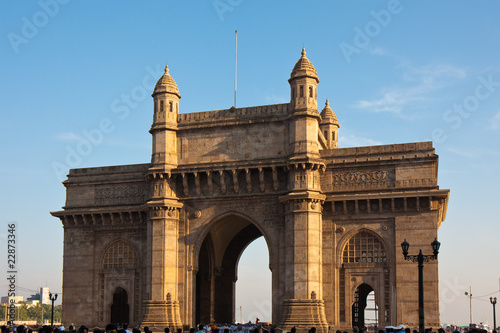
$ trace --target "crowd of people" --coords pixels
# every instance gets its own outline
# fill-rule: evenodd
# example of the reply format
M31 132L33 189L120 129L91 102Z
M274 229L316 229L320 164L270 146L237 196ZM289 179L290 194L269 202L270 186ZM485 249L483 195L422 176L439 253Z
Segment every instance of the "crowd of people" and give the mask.
M90 329L83 325L76 329L72 323L67 331L63 326L38 325L34 326L18 325L7 325L1 326L1 333L152 333L148 326L141 329L137 328L129 329L127 324L118 325L112 324L108 324L105 329L97 328ZM189 333L275 333L276 330L274 326L264 323L254 324L250 322L246 324L225 324L199 325L195 328L190 328ZM426 333L430 333L434 332L440 333L487 333L487 330L478 328L471 328L455 326L452 325L445 328L439 328L436 332L430 328L426 329ZM379 333L418 333L418 330L407 327L388 327L382 330L376 327L370 332ZM336 330L335 333L367 333L370 331L365 327L361 329L353 326L352 330L346 331ZM316 327L311 327L308 333L316 333ZM173 333L168 327L164 329L164 333ZM296 328L292 327L289 333L296 333ZM183 329L179 328L176 333L183 333ZM329 333L335 332L329 328ZM491 333L498 333L494 329Z

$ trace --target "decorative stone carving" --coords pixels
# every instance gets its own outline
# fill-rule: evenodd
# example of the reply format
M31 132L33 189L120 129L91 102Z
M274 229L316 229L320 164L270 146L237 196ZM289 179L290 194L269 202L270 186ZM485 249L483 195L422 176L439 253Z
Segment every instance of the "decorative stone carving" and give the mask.
M340 173L332 174L332 185L337 186L361 185L368 184L372 185L379 184L383 184L390 183L391 187L394 187L395 175L395 170L381 170L383 171L375 170L377 171L361 172L352 172Z
M118 198L137 197L141 197L147 194L147 186L120 186L116 187L95 188L95 199L105 199Z

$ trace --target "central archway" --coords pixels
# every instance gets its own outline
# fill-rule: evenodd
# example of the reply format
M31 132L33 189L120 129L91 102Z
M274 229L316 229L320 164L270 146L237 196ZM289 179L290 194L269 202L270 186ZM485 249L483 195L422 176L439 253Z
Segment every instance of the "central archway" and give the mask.
M235 286L237 278L237 269L240 256L248 245L256 239L264 235L258 227L247 218L234 214L230 214L212 222L207 226L208 230L200 247L198 258L198 271L196 275L196 312L195 317L196 323L209 323L213 322L226 323L232 323L235 319Z

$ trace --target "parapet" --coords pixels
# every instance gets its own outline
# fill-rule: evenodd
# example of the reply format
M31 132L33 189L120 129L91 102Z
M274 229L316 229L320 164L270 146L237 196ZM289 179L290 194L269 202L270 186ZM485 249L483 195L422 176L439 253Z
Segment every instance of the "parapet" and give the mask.
M199 112L179 114L178 117L178 128L196 126L230 125L232 124L262 122L283 119L288 117L289 103L285 103L283 104L278 104L258 106L238 108L232 107L228 109Z

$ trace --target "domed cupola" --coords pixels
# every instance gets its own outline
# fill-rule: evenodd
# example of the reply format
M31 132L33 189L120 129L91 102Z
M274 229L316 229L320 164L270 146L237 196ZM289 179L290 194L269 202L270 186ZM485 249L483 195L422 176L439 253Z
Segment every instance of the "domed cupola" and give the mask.
M331 149L338 148L338 130L340 126L338 119L334 111L330 107L328 99L327 99L324 107L320 114L321 118L320 124L319 126L321 131L326 139L328 148Z
M305 77L310 77L316 79L317 83L319 83L319 79L315 68L308 58L306 57L306 53L305 48L302 48L301 57L297 62L294 67L291 73L290 77L289 82L294 79L296 78Z
M161 93L169 93L174 94L178 96L178 98L181 98L177 85L174 79L170 76L168 66L167 64L165 67L164 73L157 82L154 89L152 96L154 97L156 94Z
M158 128L157 124L170 123L173 125L177 123L177 118L179 111L179 101L181 97L179 90L175 81L170 75L168 66L165 66L165 70L164 73L157 82L152 95L154 102L154 110L153 127Z
M328 99L327 99L325 103L325 106L321 112L321 124L327 123L339 125L338 119L335 113L330 107Z
M290 75L289 82L291 90L291 105L293 109L298 110L310 109L315 111L317 114L317 84L320 82L315 68L306 56L305 48L302 48L301 57L296 63Z

